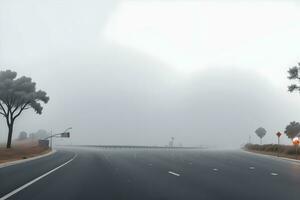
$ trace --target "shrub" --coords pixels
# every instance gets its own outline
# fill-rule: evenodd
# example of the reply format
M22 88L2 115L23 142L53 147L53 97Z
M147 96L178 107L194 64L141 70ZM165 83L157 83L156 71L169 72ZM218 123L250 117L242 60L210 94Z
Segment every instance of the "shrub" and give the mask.
M286 145L268 144L263 145L253 144L246 144L244 147L244 149L258 151L273 152L277 152L284 153L289 155L293 155L296 154L296 148L294 146L290 145ZM300 154L300 148L298 153Z

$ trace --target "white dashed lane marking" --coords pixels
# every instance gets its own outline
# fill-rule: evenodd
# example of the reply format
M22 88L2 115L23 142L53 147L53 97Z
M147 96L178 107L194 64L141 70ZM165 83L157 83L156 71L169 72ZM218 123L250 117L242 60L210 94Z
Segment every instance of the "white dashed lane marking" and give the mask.
M179 176L181 175L179 174L171 171L167 172L172 175L180 177Z
M276 173L271 173L272 176L278 176L278 174Z

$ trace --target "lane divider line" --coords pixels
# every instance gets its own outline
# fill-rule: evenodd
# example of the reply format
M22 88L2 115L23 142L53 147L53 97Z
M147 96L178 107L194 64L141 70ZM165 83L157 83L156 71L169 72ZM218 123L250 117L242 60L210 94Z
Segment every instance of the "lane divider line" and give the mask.
M271 173L272 176L278 176L278 174L276 173Z
M172 172L173 171L169 171L168 173L174 175L174 176L178 176L179 178L180 174ZM1 200L1 199L0 198L0 200Z
M77 154L75 154L70 160L59 166L40 176L27 183L20 187L7 194L0 198L0 200L5 200L19 192L24 189L28 187L34 183L38 181L52 173L64 166L68 164L74 160L77 156Z

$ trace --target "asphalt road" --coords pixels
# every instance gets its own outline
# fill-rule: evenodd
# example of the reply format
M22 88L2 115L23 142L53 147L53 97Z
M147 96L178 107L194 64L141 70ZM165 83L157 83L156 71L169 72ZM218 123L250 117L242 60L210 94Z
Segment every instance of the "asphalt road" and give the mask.
M12 195L7 199L22 200L65 200L69 199L88 200L145 200L152 199L157 200L178 199L187 200L191 199L204 200L231 200L236 199L240 200L257 199L284 199L291 200L300 198L300 163L247 153L239 150L235 151L188 150L134 149L79 148L59 150L56 154L43 158L25 163L0 169L0 198L5 195L38 177L60 166L62 166Z

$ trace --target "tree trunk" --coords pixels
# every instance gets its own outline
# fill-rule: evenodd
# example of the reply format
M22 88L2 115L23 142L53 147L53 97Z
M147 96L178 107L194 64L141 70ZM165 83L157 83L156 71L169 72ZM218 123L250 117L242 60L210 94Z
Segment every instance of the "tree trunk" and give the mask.
M9 124L11 125L8 125L8 134L7 143L6 147L9 148L11 148L11 143L13 131L13 124Z

